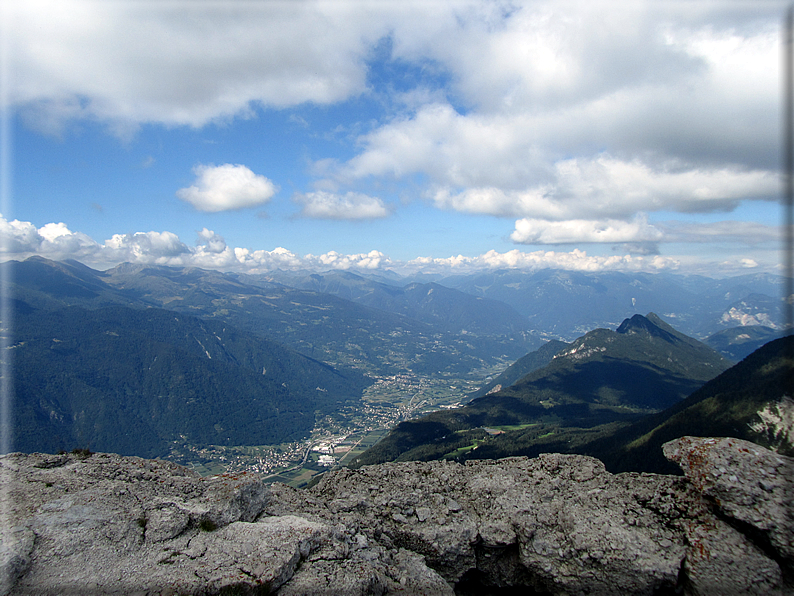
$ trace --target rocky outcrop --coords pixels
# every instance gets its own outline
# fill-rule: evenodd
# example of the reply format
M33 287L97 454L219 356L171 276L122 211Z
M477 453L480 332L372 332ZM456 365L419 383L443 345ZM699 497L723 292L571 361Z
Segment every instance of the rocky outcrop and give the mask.
M265 485L254 475L230 475L202 478L175 464L107 454L79 455L12 454L1 458L4 516L0 561L2 594L257 594L302 595L439 594L495 594L518 586L529 594L792 594L793 532L791 513L793 461L743 440L685 438L666 444L664 453L683 467L686 477L626 473L612 476L596 458L548 453L535 459L515 458L495 461L395 463L327 473L315 487L301 491L282 485Z

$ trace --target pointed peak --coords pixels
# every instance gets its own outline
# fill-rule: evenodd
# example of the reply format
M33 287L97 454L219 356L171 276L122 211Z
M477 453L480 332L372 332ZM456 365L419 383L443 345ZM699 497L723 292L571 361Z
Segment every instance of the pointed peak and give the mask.
M622 334L645 333L662 338L671 342L678 341L678 333L671 327L663 321L654 313L649 313L647 317L637 314L633 316L629 319L625 319L617 329L616 333Z

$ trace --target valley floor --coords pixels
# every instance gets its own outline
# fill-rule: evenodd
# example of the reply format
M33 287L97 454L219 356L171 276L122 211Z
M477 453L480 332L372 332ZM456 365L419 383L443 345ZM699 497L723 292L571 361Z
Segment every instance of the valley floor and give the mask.
M314 477L329 469L348 466L358 456L385 436L397 423L441 409L459 406L466 401L466 396L476 390L483 382L500 373L508 363L501 363L488 368L475 370L465 375L439 374L431 376L406 372L394 375L374 377L375 382L364 391L361 407L347 406L332 414L317 420L310 436L302 440L276 445L246 446L213 446L202 448L187 444L174 444L169 460L189 467L204 476L247 471L265 475L268 482L283 482L295 487L305 486Z

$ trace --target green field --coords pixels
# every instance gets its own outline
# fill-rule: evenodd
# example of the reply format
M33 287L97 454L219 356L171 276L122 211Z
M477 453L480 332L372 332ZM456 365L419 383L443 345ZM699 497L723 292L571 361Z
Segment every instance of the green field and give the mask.
M477 448L482 442L481 440L476 440L473 444L463 447L457 449L444 455L442 459L454 459L465 453L467 453Z
M509 431L520 430L532 427L538 425L538 423L529 423L527 424L511 425L493 426L489 426L488 428L505 432Z
M361 439L356 441L357 445L352 449L340 460L339 464L342 466L347 466L365 451L375 444L388 434L389 430L387 428L366 432Z

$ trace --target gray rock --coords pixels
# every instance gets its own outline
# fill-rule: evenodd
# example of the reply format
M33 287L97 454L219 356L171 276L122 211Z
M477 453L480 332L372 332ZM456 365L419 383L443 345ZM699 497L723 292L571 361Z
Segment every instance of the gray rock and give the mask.
M736 438L711 438L683 437L663 445L663 450L666 457L680 466L691 483L706 497L713 501L721 513L739 522L748 524L761 534L784 559L794 560L794 459L780 455L756 444Z
M4 523L0 529L0 594L8 594L18 580L28 569L34 546L35 535L29 528L22 526L10 527Z
M99 453L90 457L11 454L0 458L0 467L9 517L0 534L0 594L161 594L276 593L282 596L313 595L435 594L453 596L455 588L473 593L511 586L553 594L653 594L667 591L698 595L791 593L792 533L789 504L791 460L740 440L684 438L665 446L665 453L681 465L687 477L607 473L600 461L582 456L553 454L495 461L395 463L326 473L315 487L301 491L280 484L264 485L256 475L246 474L202 478L175 464Z
M534 586L555 593L647 593L676 584L685 550L683 529L671 530L661 509L674 507L679 493L691 498L676 477L626 475L612 476L598 460L579 456L545 455L537 459L513 458L507 460L470 462L466 466L445 462L387 464L326 474L319 484L306 492L283 490L270 501L280 510L287 508L359 528L377 539L387 537L389 544L420 554L452 586L473 569L484 568L484 581L493 585L525 585L529 577ZM359 498L355 510L325 509L321 503L336 503L344 495L355 494L357 486L378 487ZM410 519L389 510L415 509L418 515ZM307 493L313 498L307 502L302 497Z
M724 596L752 594L781 594L783 581L780 568L776 562L764 555L762 551L734 528L713 516L711 519L703 519L700 524L687 527L687 541L689 545L684 568L686 575L689 579L689 592L698 596Z

